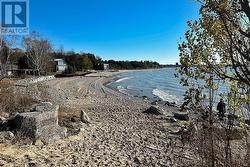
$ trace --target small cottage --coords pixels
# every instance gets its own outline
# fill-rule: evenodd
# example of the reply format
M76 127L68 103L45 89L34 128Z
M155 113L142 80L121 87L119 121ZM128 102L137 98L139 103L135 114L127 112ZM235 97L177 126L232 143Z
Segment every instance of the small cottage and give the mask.
M63 59L54 59L54 60L56 67L56 72L62 72L66 70L67 69L67 65Z

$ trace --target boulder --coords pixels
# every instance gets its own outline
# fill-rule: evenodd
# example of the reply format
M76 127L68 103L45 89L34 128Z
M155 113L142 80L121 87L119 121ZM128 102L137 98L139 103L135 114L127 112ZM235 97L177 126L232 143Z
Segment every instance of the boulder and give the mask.
M13 113L9 116L10 117L6 119L2 119L2 122L0 124L0 130L3 131L13 131L11 130L15 129L15 127L14 120L16 116L18 113L16 112L17 113Z
M181 127L171 127L170 129L169 127L170 134L180 135L183 131L183 128Z
M38 140L34 141L34 145L37 146L43 146L44 144L40 139L36 139Z
M159 102L155 101L150 104L152 105L158 105L158 103Z
M58 125L58 114L59 106L57 105L53 105L50 103L41 103L34 108L33 112L32 112L17 114L14 120L15 129L18 136L20 136L31 139L32 141L36 141L38 139L42 140L44 143L48 143L62 138L66 137L66 128L63 128Z
M81 109L80 118L83 123L89 124L90 123L90 119L86 113L82 110Z
M169 122L172 123L176 123L177 121L175 118L171 117L170 119L169 117Z
M167 101L166 100L165 105L172 107L176 107L176 102L171 102Z
M6 122L6 118L5 118L1 116L0 117L0 125Z
M2 131L4 132L0 132L0 143L6 143L4 144L8 143L11 143L14 139L15 137L13 133L9 131Z
M248 125L250 125L250 120L245 120L245 123Z
M135 163L139 165L142 164L142 159L139 157L135 157L134 160Z
M163 110L158 106L151 106L150 108L143 112L143 113L157 115L163 115Z
M4 130L6 122L7 121L6 118L0 116L0 130Z
M189 120L189 116L188 112L173 112L174 118L180 120L184 121L188 121Z
M52 109L53 108L53 104L49 102L43 102L39 104L34 107L34 112L46 112Z
M37 167L38 165L37 164L33 162L30 162L26 164L25 167Z

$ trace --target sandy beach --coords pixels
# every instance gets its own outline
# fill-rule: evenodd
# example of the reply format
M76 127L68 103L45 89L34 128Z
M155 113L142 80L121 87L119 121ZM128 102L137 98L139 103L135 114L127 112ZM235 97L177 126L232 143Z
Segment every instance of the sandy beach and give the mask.
M173 111L178 109L170 107L164 107L165 115L149 115L142 112L146 110L151 106L150 102L141 98L130 97L105 87L103 84L110 80L111 76L118 73L104 73L100 74L84 77L60 78L45 82L40 85L47 94L47 99L53 103L60 105L60 109L69 115L77 117L82 109L85 111L91 120L91 124L75 124L80 129L80 133L54 143L47 144L25 145L0 145L0 165L9 166L91 166L172 166L174 162L174 155L173 144L178 144L176 137L168 133L176 127L179 127L180 123L171 123L170 118Z

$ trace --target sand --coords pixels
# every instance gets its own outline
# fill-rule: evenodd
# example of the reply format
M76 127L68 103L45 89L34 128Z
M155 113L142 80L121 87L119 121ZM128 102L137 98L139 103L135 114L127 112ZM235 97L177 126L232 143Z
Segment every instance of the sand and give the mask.
M155 116L142 113L151 106L150 101L125 95L105 87L103 84L111 79L116 73L99 73L84 77L77 77L56 79L42 83L43 86L48 96L47 98L53 103L58 104L67 111L69 115L73 113L79 113L82 109L87 113L91 120L91 125L81 125L81 132L77 135L71 136L65 139L49 144L27 145L23 146L17 145L0 145L0 165L9 166L79 166L169 166L173 166L174 162L174 144L176 144L177 137L170 134L170 129L174 128L169 121L169 115L177 109L169 107L165 107L165 115Z

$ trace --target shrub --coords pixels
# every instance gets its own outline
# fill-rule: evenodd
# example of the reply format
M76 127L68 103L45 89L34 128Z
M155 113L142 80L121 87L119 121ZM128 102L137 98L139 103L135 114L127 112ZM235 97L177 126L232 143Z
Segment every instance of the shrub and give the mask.
M69 65L65 72L67 74L72 74L76 72L77 71L75 67L76 66L73 66Z
M8 81L4 80L0 82L0 104L1 106L0 111L0 115L6 113L10 114L16 112L23 112L32 105L37 103L38 101L32 98L32 97L25 93L21 93L15 90L15 88L12 81Z

